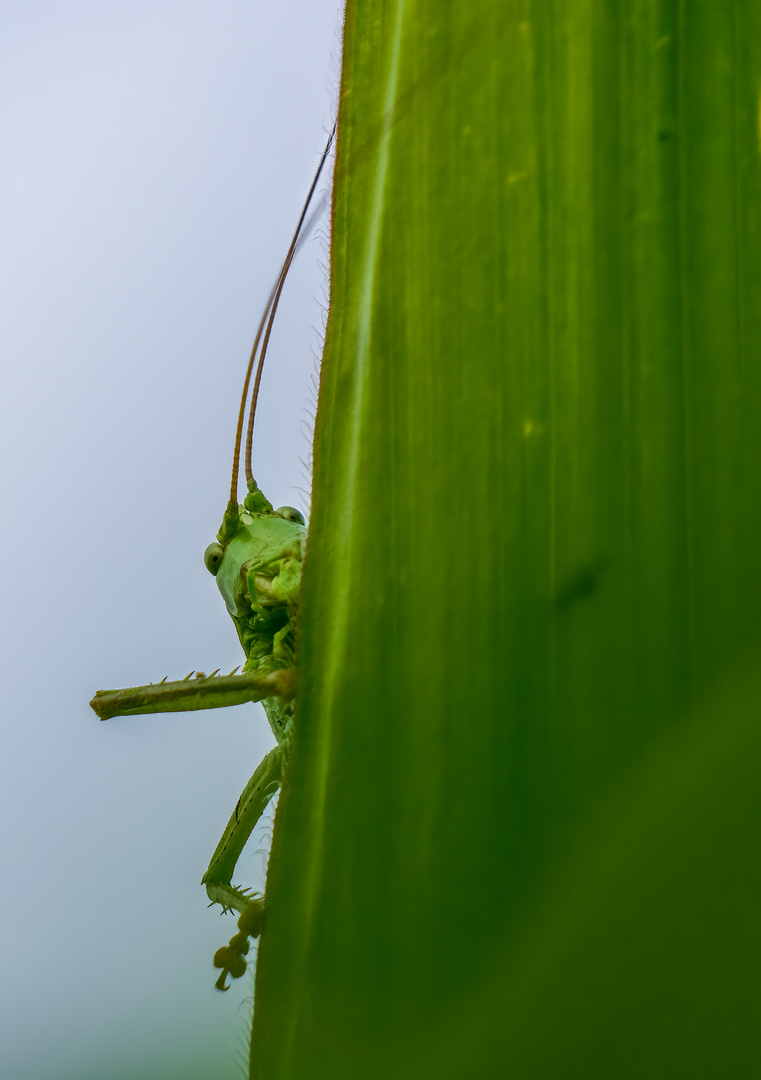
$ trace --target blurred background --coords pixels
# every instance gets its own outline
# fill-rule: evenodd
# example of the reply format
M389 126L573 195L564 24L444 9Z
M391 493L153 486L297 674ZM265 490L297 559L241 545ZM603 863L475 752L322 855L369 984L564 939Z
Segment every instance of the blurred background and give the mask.
M339 84L342 6L340 0L96 2L4 4L0 18L1 255L3 530L2 622L5 687L2 702L2 987L0 991L0 1073L6 1080L239 1076L244 1058L253 984L247 975L225 995L214 990L213 952L234 932L234 919L209 910L200 879L244 783L273 741L260 706L99 722L87 704L95 690L183 677L190 670L231 669L243 659L234 629L202 558L225 508L239 393L254 332L333 120ZM270 500L308 509L308 474L316 364L327 307L327 211L293 267L280 310L263 387L255 450L255 474ZM266 827L245 850L237 878L254 887L263 885Z

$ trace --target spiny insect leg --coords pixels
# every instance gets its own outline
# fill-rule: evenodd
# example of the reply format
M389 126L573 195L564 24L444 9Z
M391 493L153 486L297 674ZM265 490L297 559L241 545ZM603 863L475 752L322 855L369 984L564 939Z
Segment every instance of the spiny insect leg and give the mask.
M225 980L228 974L233 978L239 978L246 969L245 957L249 947L249 937L259 936L264 920L264 898L248 895L246 891L232 885L231 880L237 861L254 828L280 784L283 773L285 747L278 745L265 756L244 789L202 880L212 903L220 903L224 908L237 910L240 914L238 922L239 932L231 938L229 944L218 950L214 958L214 966L224 969L216 984L218 989L226 990Z

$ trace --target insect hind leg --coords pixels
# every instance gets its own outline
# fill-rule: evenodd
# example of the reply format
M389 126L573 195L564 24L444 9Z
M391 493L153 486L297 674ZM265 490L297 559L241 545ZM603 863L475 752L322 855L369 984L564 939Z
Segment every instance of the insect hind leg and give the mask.
M249 948L249 938L259 936L264 923L264 899L232 885L231 880L238 858L267 805L276 792L282 779L286 749L281 744L269 752L258 766L242 793L203 878L210 901L221 904L225 910L239 911L238 932L214 956L214 966L224 969L216 984L219 989L226 990L225 980L228 973L233 979L242 976L246 969L245 957Z

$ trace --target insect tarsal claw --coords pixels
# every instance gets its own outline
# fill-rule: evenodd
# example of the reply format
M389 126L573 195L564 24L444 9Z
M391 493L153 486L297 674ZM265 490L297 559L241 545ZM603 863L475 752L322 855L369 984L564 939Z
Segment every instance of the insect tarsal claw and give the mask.
M213 958L213 967L222 968L222 973L215 984L216 988L225 991L229 988L225 984L225 979L228 974L234 979L240 978L245 972L247 964L243 957L248 953L250 945L247 936L243 933L238 933L231 938L229 944L218 949Z

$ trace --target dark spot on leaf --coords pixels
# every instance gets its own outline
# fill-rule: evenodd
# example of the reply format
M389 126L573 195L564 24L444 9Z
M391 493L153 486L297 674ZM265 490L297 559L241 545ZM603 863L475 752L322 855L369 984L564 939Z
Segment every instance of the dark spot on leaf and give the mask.
M581 566L566 582L557 592L555 598L555 607L559 610L565 610L574 605L590 598L594 595L598 588L602 571L606 561L602 556L592 563Z

